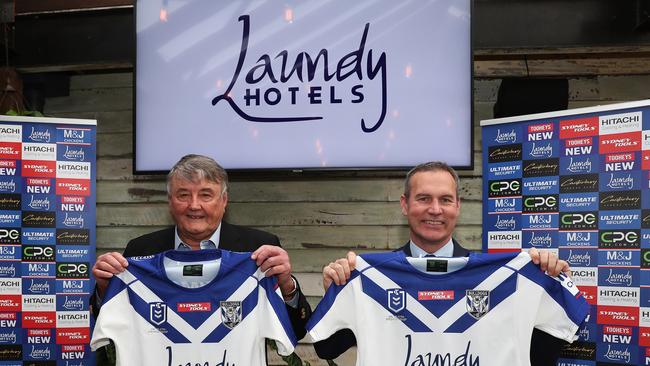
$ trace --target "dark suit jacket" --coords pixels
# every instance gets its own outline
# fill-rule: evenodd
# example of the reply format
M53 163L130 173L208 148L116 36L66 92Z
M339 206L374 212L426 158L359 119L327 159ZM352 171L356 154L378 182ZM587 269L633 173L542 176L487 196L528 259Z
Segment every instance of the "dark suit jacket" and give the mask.
M530 357L532 366L555 366L560 353L561 348L566 342L534 328L532 335ZM314 343L314 347L318 356L323 359L331 360L339 356L353 346L356 345L356 339L353 332L348 329L341 329L327 339ZM470 251L464 248L454 239L452 239L454 248L453 253L453 257L462 257L469 256ZM394 251L403 251L408 256L412 256L409 243Z
M265 244L280 246L278 237L272 234L262 231L235 225L222 221L221 226L219 248L232 251L245 252L253 251ZM123 253L124 257L153 255L167 250L174 249L174 237L175 227L171 227L138 237L129 241ZM294 332L297 338L300 339L306 334L306 323L311 315L311 308L304 295L298 286L298 306L295 310L292 306L286 306Z

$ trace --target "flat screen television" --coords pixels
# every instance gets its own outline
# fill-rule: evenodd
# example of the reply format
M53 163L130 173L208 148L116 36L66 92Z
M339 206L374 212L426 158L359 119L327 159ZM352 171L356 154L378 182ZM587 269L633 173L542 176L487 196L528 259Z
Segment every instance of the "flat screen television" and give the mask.
M168 171L181 156L192 152L213 157L229 170L257 170L404 169L425 161L442 160L458 168L472 168L472 91L471 0L354 0L287 0L283 1L207 0L136 0L135 139L134 170L136 174L150 174Z

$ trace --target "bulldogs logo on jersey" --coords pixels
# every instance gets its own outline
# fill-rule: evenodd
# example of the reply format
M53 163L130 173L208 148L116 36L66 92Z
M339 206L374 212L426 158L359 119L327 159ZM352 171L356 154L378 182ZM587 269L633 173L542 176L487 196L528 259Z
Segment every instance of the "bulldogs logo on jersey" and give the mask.
M149 318L151 322L157 325L163 324L167 319L167 305L162 302L149 303Z
M467 313L474 318L478 320L483 316L489 311L490 299L490 290L466 290L466 303Z
M405 307L406 303L405 291L402 289L387 289L387 294L388 308L395 313L402 311Z
M242 310L241 301L221 301L220 303L222 322L227 328L232 329L241 322L242 318Z

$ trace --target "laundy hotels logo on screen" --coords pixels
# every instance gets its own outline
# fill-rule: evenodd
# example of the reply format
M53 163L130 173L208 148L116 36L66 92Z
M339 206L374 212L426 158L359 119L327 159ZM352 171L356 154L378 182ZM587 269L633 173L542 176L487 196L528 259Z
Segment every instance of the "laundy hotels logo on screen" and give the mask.
M247 121L266 123L291 122L305 122L326 119L316 108L323 106L334 107L338 105L356 106L364 115L359 122L361 130L368 133L376 131L382 124L386 115L387 103L387 54L382 50L374 49L367 42L369 33L375 31L370 23L360 24L357 37L351 37L356 41L344 40L350 52L338 57L324 46L319 52L313 53L299 51L292 53L285 49L269 50L262 54L249 54L249 45L259 43L260 33L251 34L251 26L256 26L254 17L243 15L238 18L242 26L240 54L232 77L226 91L212 99L213 106L224 100L236 114ZM368 98L379 98L381 102L381 111L363 109ZM299 111L299 105L310 105L310 112ZM375 89L377 85L381 86L378 94Z

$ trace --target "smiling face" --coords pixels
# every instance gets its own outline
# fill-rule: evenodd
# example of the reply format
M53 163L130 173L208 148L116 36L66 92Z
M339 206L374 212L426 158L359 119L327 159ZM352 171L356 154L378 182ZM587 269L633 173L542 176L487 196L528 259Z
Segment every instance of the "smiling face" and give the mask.
M410 180L410 192L408 197L402 195L400 199L402 212L407 218L410 230L410 239L420 248L430 253L436 251L449 241L455 228L460 211L460 201L456 193L456 183L449 172L442 170L422 171L414 174Z
M192 181L174 176L169 183L169 204L170 212L177 226L178 234L182 241L192 246L198 246L201 240L206 240L212 235L219 225L223 217L227 203L227 193L222 191L221 184L201 179Z

